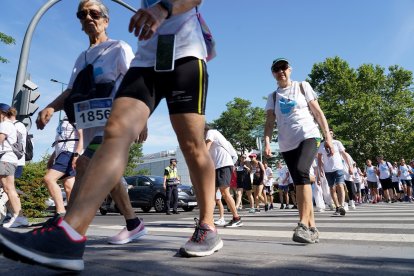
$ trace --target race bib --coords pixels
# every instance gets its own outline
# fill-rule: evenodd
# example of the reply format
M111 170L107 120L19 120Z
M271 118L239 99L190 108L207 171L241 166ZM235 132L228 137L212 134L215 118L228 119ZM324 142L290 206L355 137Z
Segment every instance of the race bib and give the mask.
M85 129L95 127L104 127L109 117L112 106L113 98L98 98L100 99L95 99L79 102L74 104L76 125L78 129Z

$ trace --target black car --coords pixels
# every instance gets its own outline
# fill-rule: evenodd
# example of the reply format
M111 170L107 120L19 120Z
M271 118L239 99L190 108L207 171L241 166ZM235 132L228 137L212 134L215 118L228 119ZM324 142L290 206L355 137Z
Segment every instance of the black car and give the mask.
M156 212L165 212L166 196L163 184L164 179L163 176L140 175L125 177L128 186L128 194L133 208L140 208L145 212L149 212L153 206ZM197 205L195 194L192 186L180 184L178 187L178 207L182 208L185 211L192 211ZM105 215L109 211L119 212L119 211L114 204L110 202L105 202L100 209L101 214Z

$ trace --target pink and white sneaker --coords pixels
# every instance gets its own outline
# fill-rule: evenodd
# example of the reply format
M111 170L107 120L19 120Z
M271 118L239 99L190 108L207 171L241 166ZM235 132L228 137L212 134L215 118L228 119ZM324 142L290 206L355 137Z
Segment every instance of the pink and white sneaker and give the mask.
M128 243L134 240L136 240L142 237L148 233L147 229L146 229L143 221L141 219L141 222L138 227L130 231L128 231L126 227L119 233L118 234L114 236L109 238L108 241L109 244L114 244L119 245Z

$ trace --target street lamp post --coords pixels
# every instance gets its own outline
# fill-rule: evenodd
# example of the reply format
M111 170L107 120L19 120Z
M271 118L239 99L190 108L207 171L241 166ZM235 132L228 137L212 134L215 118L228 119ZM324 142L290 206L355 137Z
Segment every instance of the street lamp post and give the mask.
M64 85L66 85L67 87L68 84L62 82L55 79L50 79L51 82L60 83L61 85L61 93L65 92L64 91ZM62 118L61 117L61 112L63 111L60 111L59 114L59 120L60 122Z

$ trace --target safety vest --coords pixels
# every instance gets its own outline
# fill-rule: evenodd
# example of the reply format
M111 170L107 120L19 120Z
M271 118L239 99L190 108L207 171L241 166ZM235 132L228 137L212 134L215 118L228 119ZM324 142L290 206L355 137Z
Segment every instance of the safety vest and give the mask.
M166 175L167 183L168 184L172 185L173 184L178 184L178 177L177 168L172 168L169 166L165 169L168 173L168 175Z

